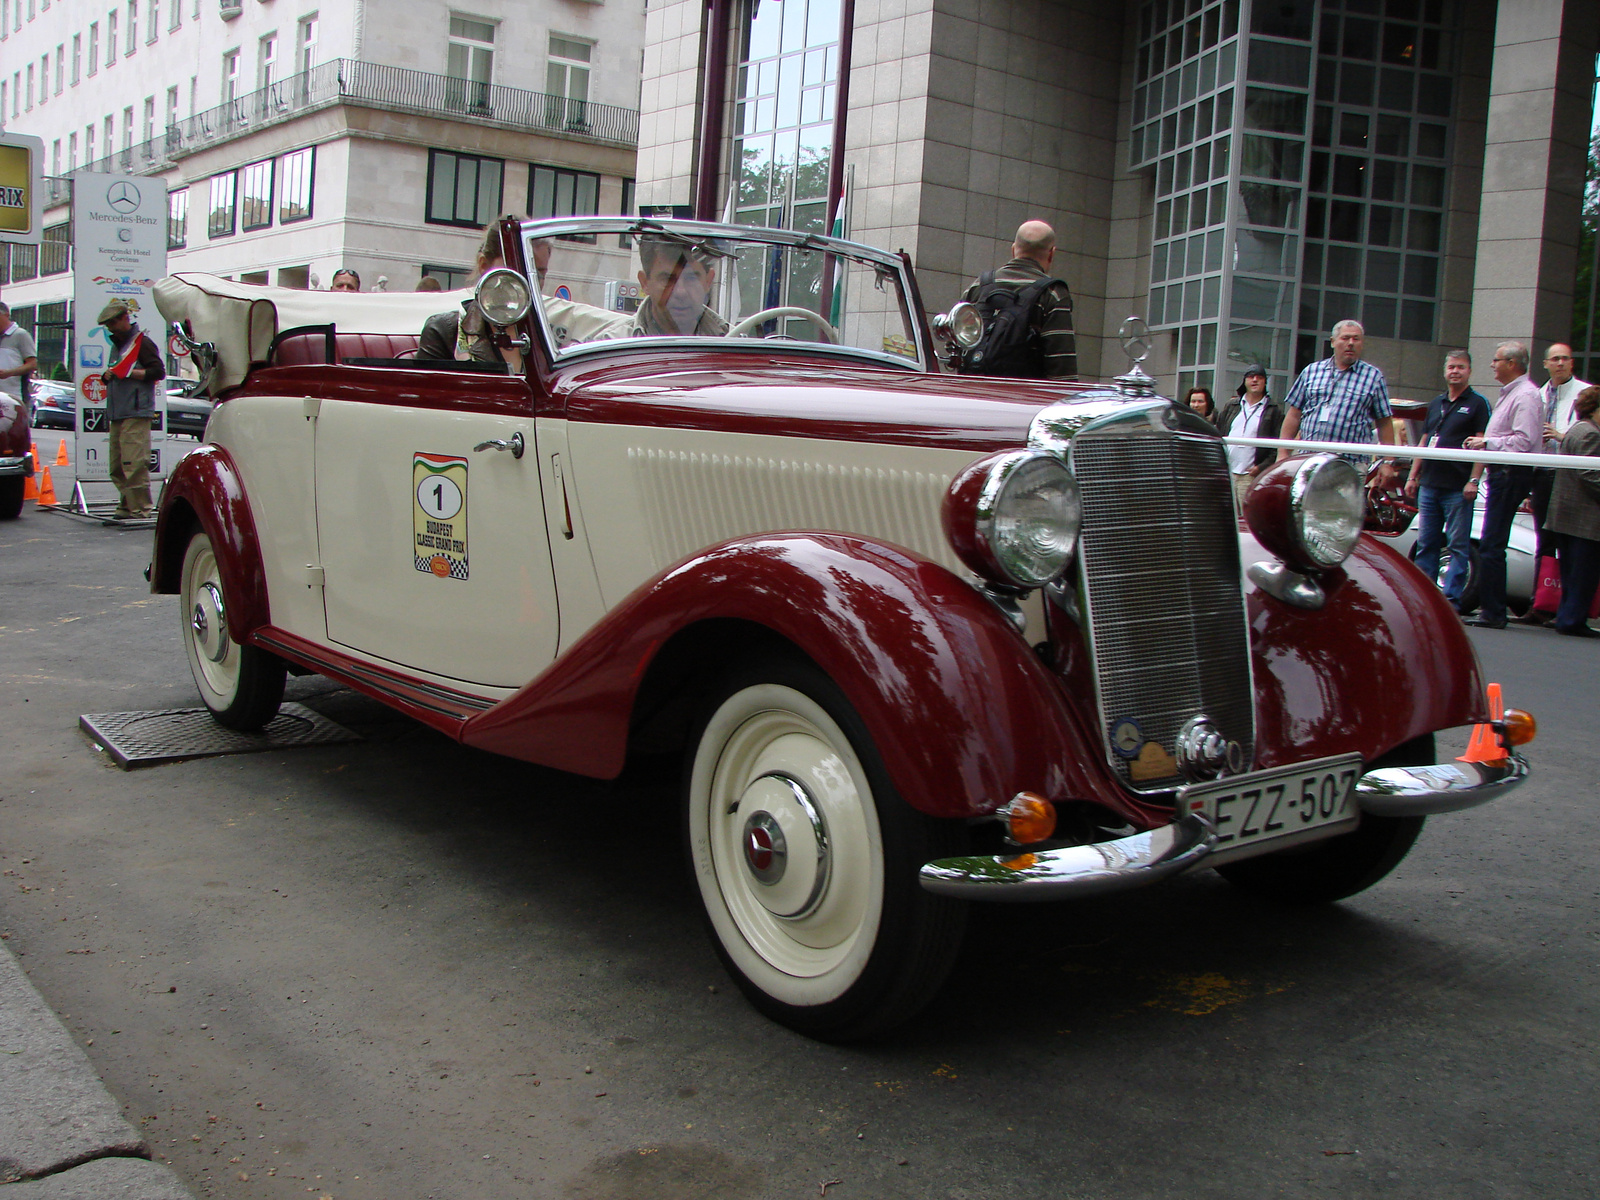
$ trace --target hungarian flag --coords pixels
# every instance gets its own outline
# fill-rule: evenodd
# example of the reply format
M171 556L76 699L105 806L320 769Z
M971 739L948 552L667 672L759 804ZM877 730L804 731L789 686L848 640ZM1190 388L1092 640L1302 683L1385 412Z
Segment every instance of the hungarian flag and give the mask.
M109 374L119 378L129 378L132 371L137 364L140 349L144 339L143 331L136 331L124 354L110 369Z

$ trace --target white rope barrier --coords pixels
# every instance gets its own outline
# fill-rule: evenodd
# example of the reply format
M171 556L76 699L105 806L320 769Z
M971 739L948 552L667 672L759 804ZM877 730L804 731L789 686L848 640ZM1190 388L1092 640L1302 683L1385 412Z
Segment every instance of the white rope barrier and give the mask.
M1222 440L1227 444L1264 448L1289 449L1298 453L1329 452L1344 454L1358 453L1368 457L1386 457L1406 460L1417 459L1498 465L1571 469L1600 469L1600 456L1582 456L1542 453L1532 454L1482 450L1461 450L1366 443L1255 438L1225 436Z

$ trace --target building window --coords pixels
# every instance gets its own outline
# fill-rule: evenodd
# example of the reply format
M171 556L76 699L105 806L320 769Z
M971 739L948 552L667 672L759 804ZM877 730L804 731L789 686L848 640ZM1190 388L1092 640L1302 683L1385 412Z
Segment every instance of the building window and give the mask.
M736 222L826 233L833 137L840 63L841 12L838 0L809 0L784 6L744 0L737 27L732 160L735 165L733 206ZM798 297L820 285L820 274L814 279L790 280L790 292Z
M596 174L534 164L530 169L528 189L530 215L536 219L589 215L597 214L600 177ZM594 235L570 235L568 240L594 242Z
M274 160L269 159L245 166L240 172L240 193L239 197L240 227L245 231L269 227L272 223L273 209L273 172Z
M76 171L78 164L78 134L74 132L69 134L68 145L68 174Z
M49 57L48 53L40 57L40 65L38 97L40 106L48 102L49 91Z
M421 278L436 278L444 291L452 291L470 286L474 282L475 272L469 268L459 268L428 264L424 264L420 272Z
M91 122L85 128L84 152L86 165L93 163L95 158L95 139L96 125Z
M493 47L496 31L496 25L452 14L450 18L446 74L453 81L448 102L457 107L488 109L493 71Z
M593 47L591 43L570 38L553 35L549 38L546 82L547 104L546 123L555 127L580 129L586 127L589 77Z
M39 259L39 275L63 274L71 270L71 234L70 223L65 222L43 228Z
M106 31L106 51L105 62L108 67L114 64L117 59L118 31L118 13L113 10L107 14Z
M174 31L180 28L182 24L182 0L172 0L168 25L169 32Z
M62 144L60 139L54 139L52 149L52 162L51 175L59 178L61 174L62 156Z
M188 188L169 191L169 206L167 244L169 250L185 248L187 243L187 217L189 193Z
M619 208L619 215L626 216L634 216L636 209L636 181L631 178L623 178L622 183L621 198ZM632 244L632 238L626 234L619 236L619 245L623 248L630 248Z
M211 178L209 188L209 202L207 226L208 238L218 238L232 235L235 231L236 172L228 172Z
M503 160L432 150L429 158L427 222L478 228L494 220L500 209L504 165Z
M165 128L169 130L178 123L179 92L177 86L167 88L166 101L166 115Z
M26 89L24 111L31 111L33 107L34 73L35 69L33 64L29 63L26 68Z
M145 97L143 114L144 118L143 125L143 139L146 143L153 141L155 134L155 124L156 102L154 96Z
M159 39L159 0L149 0L149 6L147 22L147 32L146 37L147 43L153 43Z
M122 149L125 155L131 150L133 143L134 111L132 106L124 107L122 119Z
M309 219L313 212L313 193L315 158L315 147L309 147L285 155L279 160L278 183L280 224Z
M72 42L71 77L71 83L75 86L80 82L82 53L82 34L74 34Z
M11 259L11 282L22 282L36 278L38 274L38 246L13 243ZM23 314L15 309L12 315L19 323L23 323Z
M297 45L295 69L302 74L310 71L315 62L319 28L319 21L317 13L300 19L297 28Z
M103 156L108 160L112 157L114 150L114 138L115 124L113 116L108 114L103 120Z
M56 49L55 94L60 95L64 90L66 84L65 75L65 49L64 44L58 44Z
M92 77L98 73L99 22L92 22L89 27L88 41L87 74Z
M223 58L221 97L223 103L230 103L238 97L239 77L241 53L237 48L224 53Z
M128 0L126 22L126 42L124 50L124 57L135 55L137 47L138 0Z
M1368 336L1430 342L1436 338L1447 192L1450 125L1453 99L1454 31L1443 27L1440 7L1425 5L1402 20L1371 21L1351 3L1323 5L1304 233L1297 359L1304 363L1324 355L1325 324L1350 317L1362 321Z
M257 89L264 89L271 86L276 79L278 40L276 33L272 33L261 38L258 45L258 64Z

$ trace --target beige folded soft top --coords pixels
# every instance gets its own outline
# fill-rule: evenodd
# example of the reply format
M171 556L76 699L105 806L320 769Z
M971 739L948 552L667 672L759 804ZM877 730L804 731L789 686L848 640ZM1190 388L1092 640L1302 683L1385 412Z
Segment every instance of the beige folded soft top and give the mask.
M252 363L265 362L276 334L296 327L333 324L339 332L419 334L426 320L435 313L459 311L462 302L472 297L472 289L426 293L324 292L245 284L205 273L183 272L159 280L154 290L157 307L168 323L186 324L194 341L213 344L219 360L209 389L213 394L243 381Z

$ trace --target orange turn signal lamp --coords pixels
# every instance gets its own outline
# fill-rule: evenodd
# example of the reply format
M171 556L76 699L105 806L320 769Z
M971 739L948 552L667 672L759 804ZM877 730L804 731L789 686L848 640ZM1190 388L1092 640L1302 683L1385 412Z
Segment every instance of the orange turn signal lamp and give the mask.
M1009 840L1018 845L1027 845L1045 841L1054 833L1058 821L1054 804L1037 793L1024 791L1018 793L1001 812L1007 820Z
M1502 721L1496 724L1504 745L1508 748L1526 744L1534 740L1537 732L1537 723L1532 714L1519 709L1505 709Z

